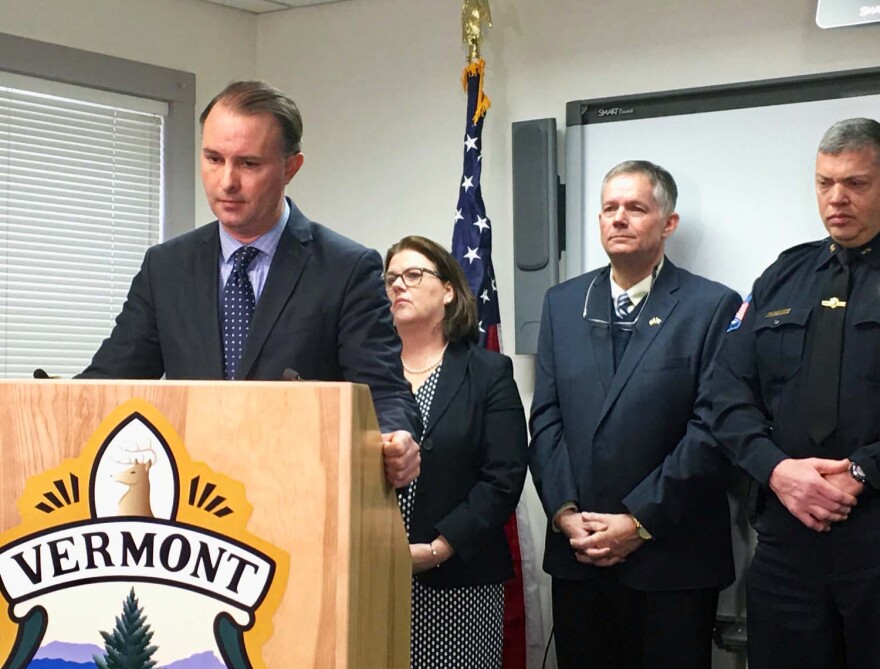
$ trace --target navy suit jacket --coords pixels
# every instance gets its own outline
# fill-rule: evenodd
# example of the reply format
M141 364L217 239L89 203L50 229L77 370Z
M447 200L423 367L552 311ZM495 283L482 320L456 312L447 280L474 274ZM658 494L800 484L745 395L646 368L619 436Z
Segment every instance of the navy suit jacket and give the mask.
M307 219L291 201L291 212L271 264L252 322L236 377L240 379L280 380L286 368L294 369L304 380L345 381L369 385L382 431L405 429L416 435L420 430L419 413L400 362L401 345L391 321L390 306L381 276L382 263L378 253ZM224 369L219 307L219 222L214 222L149 249L109 338L105 340L80 378L114 378L223 379Z
M455 554L438 568L429 570L416 577L437 589L500 582L513 576L512 561L503 526L515 509L523 487L528 459L525 417L509 358L468 343L454 343L446 351L421 443L421 473L416 485L416 498L410 523L410 543L429 543L442 533L455 550Z
M616 373L612 341L609 267L593 271L552 288L546 294L539 337L535 393L532 407L530 460L533 478L549 519L568 501L576 501L580 510L610 513L631 513L655 536L614 567L622 583L639 590L673 590L722 586L733 580L729 514L725 489L728 462L708 429L712 400L707 394L709 370L727 326L740 303L732 290L678 268L667 259L654 283ZM596 566L578 564L566 537L548 525L544 569L555 577L577 580L596 577ZM587 318L583 316L588 289L590 294Z

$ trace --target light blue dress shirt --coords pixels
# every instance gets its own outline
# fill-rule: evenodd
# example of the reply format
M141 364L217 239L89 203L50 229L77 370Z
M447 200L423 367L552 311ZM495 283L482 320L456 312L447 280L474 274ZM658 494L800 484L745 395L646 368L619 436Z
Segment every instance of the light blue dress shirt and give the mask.
M255 299L259 301L273 257L290 214L290 206L286 197L281 217L273 227L266 233L247 245L258 249L261 251L251 263L248 269L248 276L254 291ZM238 249L246 245L233 238L220 224L220 236L221 250L219 262L219 306L222 307L223 291L226 283L231 273L233 265L232 254Z

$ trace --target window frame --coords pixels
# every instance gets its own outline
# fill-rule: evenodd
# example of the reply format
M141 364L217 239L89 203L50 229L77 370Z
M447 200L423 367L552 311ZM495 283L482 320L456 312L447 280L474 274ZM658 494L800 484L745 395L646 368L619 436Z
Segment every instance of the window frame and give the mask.
M165 240L195 229L195 75L191 73L11 35L0 33L0 61L3 71L165 102L169 106L165 126L163 161L163 186L161 240Z

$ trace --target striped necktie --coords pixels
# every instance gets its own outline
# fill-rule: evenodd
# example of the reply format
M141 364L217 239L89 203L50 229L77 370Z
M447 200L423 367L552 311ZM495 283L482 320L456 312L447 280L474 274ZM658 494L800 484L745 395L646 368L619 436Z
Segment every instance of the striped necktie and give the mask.
M624 319L629 315L630 310L633 305L632 301L627 293L623 292L616 300L615 309L616 314L619 318Z

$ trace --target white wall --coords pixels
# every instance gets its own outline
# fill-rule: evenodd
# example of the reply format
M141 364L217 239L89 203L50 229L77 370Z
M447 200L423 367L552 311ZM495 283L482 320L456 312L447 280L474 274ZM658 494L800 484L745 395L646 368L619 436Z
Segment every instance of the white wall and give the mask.
M418 232L449 243L460 170L465 97L457 83L465 54L460 44L459 0L354 0L258 17L257 68L259 75L291 93L301 106L305 120L305 165L290 190L309 215L382 250L405 233ZM493 102L484 131L483 195L494 226L495 258L502 300L502 322L512 323L512 267L510 122L553 115L564 128L564 103L571 100L875 66L880 62L880 26L824 31L814 26L815 0L740 0L736 2L645 0L494 0L494 25L483 48L488 65L486 90Z
M291 94L301 106L305 120L305 165L289 190L307 214L381 251L405 233L420 233L449 244L459 176L465 99L458 82L465 55L460 43L460 0L359 0L256 16L188 0L0 0L0 31L192 72L197 75L197 111L230 79L257 77L269 80ZM493 0L494 24L483 47L488 64L486 91L493 102L484 131L483 195L494 226L494 253L504 323L513 324L510 122L554 115L563 129L565 101L875 66L880 62L880 25L822 32L814 23L816 0L739 0L735 3L692 0ZM533 386L532 358L519 355L515 360L517 380L527 403ZM211 218L200 191L195 193L197 223ZM542 513L532 497L530 507L538 521ZM507 348L513 349L512 326L507 333Z
M0 32L165 67L191 72L196 75L196 116L210 99L230 81L256 77L256 17L250 14L190 0L0 0ZM200 186L194 195L197 222L204 223L213 218ZM201 183L197 174L196 184Z
M381 251L404 234L421 233L449 245L460 171L465 98L457 82L464 56L460 41L460 2L456 0L356 0L257 18L257 72L290 93L301 105L305 120L305 165L290 190L308 214ZM564 104L570 100L674 89L876 66L880 61L880 26L824 31L815 26L816 0L741 0L723 3L700 0L493 0L494 25L482 49L487 62L486 91L493 102L484 130L483 195L493 224L494 258L501 300L502 323L513 324L512 216L510 125L512 121L556 116L558 129L564 128ZM527 406L533 390L533 358L515 356L516 376ZM531 489L526 493L536 541L541 543L543 515ZM512 326L505 344L513 351ZM816 237L824 234L817 218ZM733 666L728 657L716 665ZM549 625L545 599L544 626ZM560 166L565 164L560 142Z

